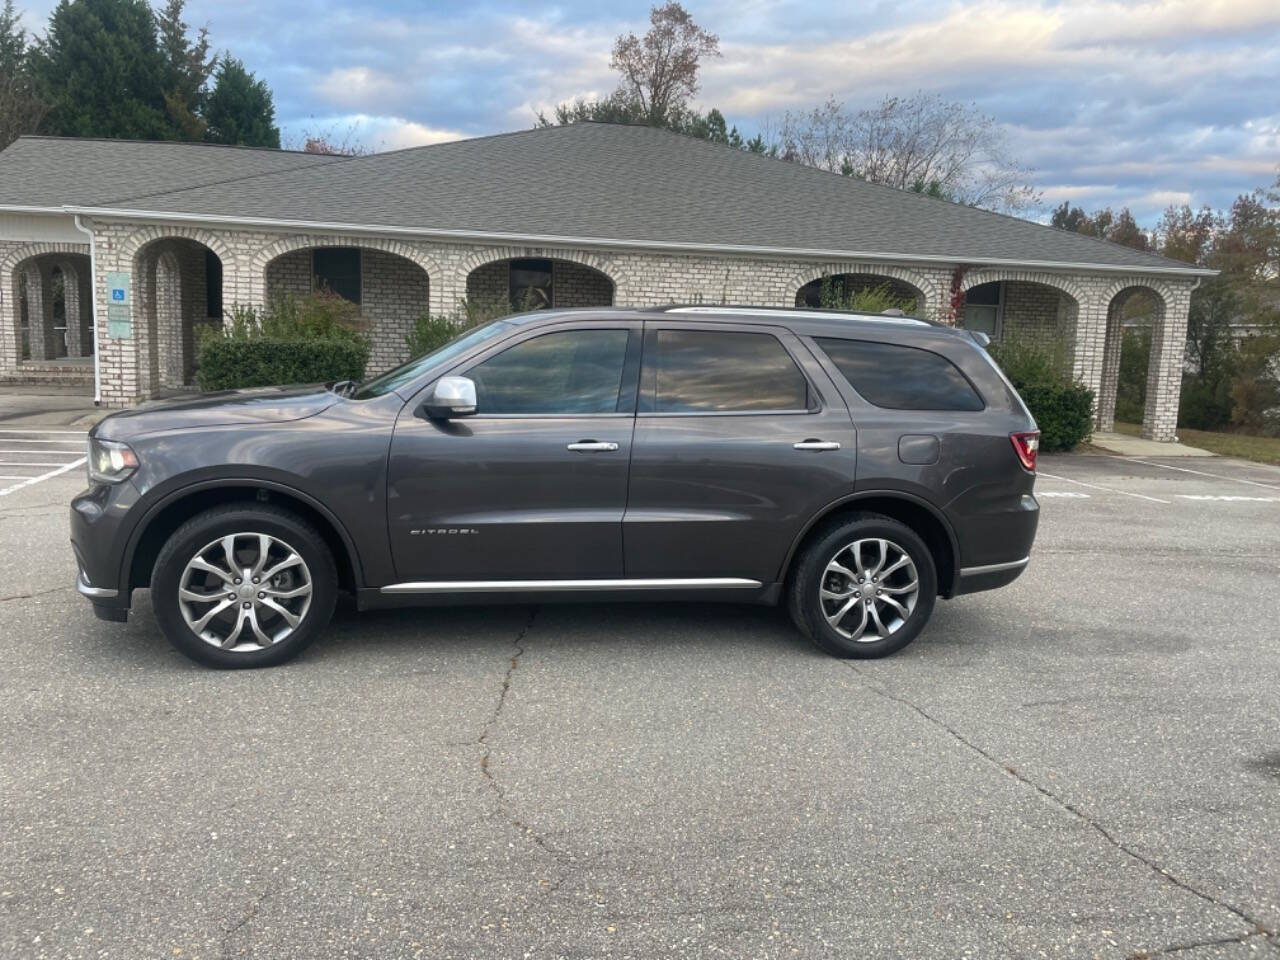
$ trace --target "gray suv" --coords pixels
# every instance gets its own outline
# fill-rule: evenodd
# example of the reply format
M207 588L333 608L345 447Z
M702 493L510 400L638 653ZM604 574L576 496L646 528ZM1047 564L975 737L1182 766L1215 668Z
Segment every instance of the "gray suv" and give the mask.
M786 604L799 630L836 657L876 657L900 650L925 628L936 599L998 587L1015 579L1027 564L1039 517L1033 492L1038 434L1025 406L978 341L961 330L907 318L800 310L698 307L546 311L496 320L367 383L238 391L149 405L111 415L90 431L89 488L72 501L72 534L80 590L103 620L125 621L134 589L150 587L154 613L168 639L184 654L217 668L274 665L296 655L326 626L341 591L359 607L559 600L687 599Z

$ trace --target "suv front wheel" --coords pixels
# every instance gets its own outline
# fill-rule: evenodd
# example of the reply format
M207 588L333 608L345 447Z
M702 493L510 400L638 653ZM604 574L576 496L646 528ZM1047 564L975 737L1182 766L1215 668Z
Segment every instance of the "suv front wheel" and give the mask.
M909 644L922 631L932 612L937 592L936 570L929 548L914 531L897 520L877 514L861 513L846 517L821 531L799 557L789 593L790 614L799 629L825 652L841 658L874 658L894 653Z
M163 632L177 650L208 666L227 668L274 666L299 654L330 620L336 600L337 576L333 557L319 532L296 514L267 504L222 506L199 514L182 525L165 544L156 560L151 583L152 604Z

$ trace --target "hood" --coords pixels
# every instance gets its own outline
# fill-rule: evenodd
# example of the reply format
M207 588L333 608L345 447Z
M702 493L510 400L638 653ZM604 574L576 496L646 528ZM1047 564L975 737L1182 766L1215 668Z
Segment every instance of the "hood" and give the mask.
M339 396L322 385L266 387L201 394L186 398L147 402L104 418L90 433L95 436L123 441L146 434L215 426L285 422L303 419L316 415L340 400Z

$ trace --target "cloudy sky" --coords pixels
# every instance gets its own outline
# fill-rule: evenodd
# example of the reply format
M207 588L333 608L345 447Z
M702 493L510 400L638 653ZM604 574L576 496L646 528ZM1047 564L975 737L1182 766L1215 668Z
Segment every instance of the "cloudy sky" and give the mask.
M696 21L721 37L723 58L705 67L699 106L717 106L746 133L777 128L784 112L813 106L833 95L857 107L921 89L976 103L1006 126L1015 157L1035 169L1034 179L1049 205L1067 199L1082 206L1127 205L1146 223L1170 203L1228 205L1237 193L1274 181L1280 164L1280 3L1275 0L1067 0L1037 3L1026 0L833 2L826 0L685 0ZM616 34L645 28L650 3L618 0L523 3L476 0L454 3L401 0L188 0L189 22L209 25L215 45L230 49L271 85L286 141L309 129L355 130L357 140L384 149L528 127L537 111L567 98L608 94L616 84L607 61ZM53 2L26 3L26 25L39 28Z

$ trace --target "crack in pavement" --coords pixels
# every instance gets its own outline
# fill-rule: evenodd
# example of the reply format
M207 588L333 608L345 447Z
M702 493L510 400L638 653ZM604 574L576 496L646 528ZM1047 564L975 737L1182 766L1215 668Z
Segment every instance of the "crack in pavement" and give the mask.
M907 698L895 693L881 682L872 680L851 661L841 661L852 670L866 688L881 697L906 707L945 732L963 746L1017 781L1030 788L1093 830L1115 848L1157 874L1164 881L1212 905L1226 910L1251 927L1251 931L1236 938L1228 938L1225 943L1243 942L1252 937L1265 938L1261 941L1275 947L1276 943L1271 939L1276 933L1240 908L1194 886L1132 848L1078 807L1035 781L1009 764L1003 762L950 725ZM1146 952L1139 951L1131 956L1137 958L1190 949L1185 945Z
M1179 944L1155 950L1149 950L1141 949L1129 955L1128 960L1149 960L1156 957L1172 955L1181 952L1198 949L1241 944L1246 944L1255 939L1265 945L1277 948L1277 944L1264 932L1261 930L1236 937L1229 937Z
M243 916L237 921L225 930L219 944L219 955L225 958L229 956L228 949L228 943L231 937L256 917L262 903L273 891L269 884L251 903Z
M515 651L510 658L494 709L483 730L474 743L482 748L480 768L488 786L497 799L500 812L508 822L537 846L563 866L569 866L575 862L572 856L558 849L532 827L513 813L508 803L504 786L494 775L490 765L493 750L488 738L501 717L514 675L525 652L524 641L532 627L539 611L538 607L534 605L527 621L513 640ZM551 886L550 891L554 891L563 883L563 879Z
M41 591L4 597L0 597L0 603L3 603L26 599L33 599L51 594L65 591L74 590L75 586L61 586L59 587L51 588Z

